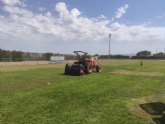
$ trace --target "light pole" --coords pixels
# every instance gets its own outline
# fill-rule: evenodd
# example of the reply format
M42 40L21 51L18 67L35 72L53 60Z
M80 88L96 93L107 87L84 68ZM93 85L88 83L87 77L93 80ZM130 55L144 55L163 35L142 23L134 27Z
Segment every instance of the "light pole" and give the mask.
M111 32L109 35L109 53L108 57L110 60L110 44Z

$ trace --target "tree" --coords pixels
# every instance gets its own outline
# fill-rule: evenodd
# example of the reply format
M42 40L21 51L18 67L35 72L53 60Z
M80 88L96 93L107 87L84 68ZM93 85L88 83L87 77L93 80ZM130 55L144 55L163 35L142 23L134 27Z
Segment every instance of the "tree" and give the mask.
M45 52L44 57L46 60L50 60L50 57L53 56L53 53L46 53Z
M95 54L92 56L99 56L99 54Z
M10 61L10 58L9 60L10 56L10 51L0 49L0 61Z
M165 54L162 52L158 52L160 53L153 54L153 56L160 57L165 57Z
M135 55L138 57L150 57L151 56L151 52L146 50L144 51L140 51Z
M19 51L11 51L10 53L10 57L12 61L22 61L23 59L23 52Z
M153 53L153 58L158 59L165 59L165 53L161 52L158 53L154 54Z

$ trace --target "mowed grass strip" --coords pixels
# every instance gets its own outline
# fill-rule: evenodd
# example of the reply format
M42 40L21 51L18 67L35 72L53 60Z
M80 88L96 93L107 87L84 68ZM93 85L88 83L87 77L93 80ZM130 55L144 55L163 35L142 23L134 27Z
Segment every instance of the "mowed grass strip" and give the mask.
M160 96L165 93L165 76L156 76L134 75L128 75L113 73L112 72L119 69L133 71L137 71L149 72L153 71L165 74L165 66L164 62L160 61L146 61L143 67L139 66L139 61L121 60L105 60L99 62L103 69L103 73L94 73L89 75L78 77L80 76L69 76L63 75L64 69L64 64L39 65L31 66L26 66L8 67L1 69L0 73L1 95L1 122L5 124L27 124L31 123L38 124L38 123L49 124L63 123L69 124L73 123L96 124L106 123L109 124L149 124L153 123L144 118L137 115L128 108L128 103L133 99L137 99L142 97L156 95ZM165 100L159 99L158 96L156 100L160 100L165 103Z

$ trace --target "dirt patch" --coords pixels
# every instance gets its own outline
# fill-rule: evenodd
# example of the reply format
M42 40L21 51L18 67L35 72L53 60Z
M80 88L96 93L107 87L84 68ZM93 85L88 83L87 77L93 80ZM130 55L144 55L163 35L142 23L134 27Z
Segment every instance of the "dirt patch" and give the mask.
M145 119L149 122L155 124L155 123L158 124L164 124L165 110L165 94L160 94L162 95L152 96L148 96L140 98L135 99L131 99L128 103L127 106L128 108L131 112L132 113L137 116ZM153 114L154 113L156 114Z
M151 102L151 97L142 97L144 98L135 99L131 99L128 104L128 107L131 112L132 113L139 117L147 119L148 121L153 123L152 119L150 114L146 113L143 109L140 109L142 108L138 105L146 103Z
M146 72L136 71L122 70L116 70L111 73L114 73L118 74L131 75L136 75L139 76L137 75L142 76L164 76L164 74L159 72Z

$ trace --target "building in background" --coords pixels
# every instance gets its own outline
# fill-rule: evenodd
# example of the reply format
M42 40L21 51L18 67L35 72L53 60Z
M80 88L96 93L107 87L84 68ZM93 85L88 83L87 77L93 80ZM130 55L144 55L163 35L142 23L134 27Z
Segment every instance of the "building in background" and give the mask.
M63 56L51 56L50 58L50 62L64 62L65 61L65 57Z

